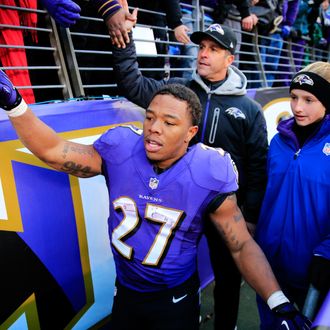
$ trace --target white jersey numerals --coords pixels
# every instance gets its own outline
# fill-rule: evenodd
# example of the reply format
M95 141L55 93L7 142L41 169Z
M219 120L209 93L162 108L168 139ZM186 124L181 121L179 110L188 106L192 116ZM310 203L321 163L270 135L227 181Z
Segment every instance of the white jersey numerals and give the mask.
M124 216L123 220L119 224L112 232L112 243L117 250L121 254L128 259L131 259L133 249L121 240L133 231L137 226L139 222L138 214L135 202L127 197L123 197L118 199L113 202L115 210L116 209L120 208Z
M167 208L153 204L147 204L145 211L145 219L156 223L160 225L160 228L151 246L142 263L145 265L153 266L157 266L167 250L169 242L174 230L178 225L183 214L183 211ZM132 259L133 249L122 240L130 234L134 235L136 230L138 233L138 226L141 220L140 220L135 201L128 197L121 197L113 202L115 210L120 209L124 216L122 220L117 227L113 230L112 237L112 244L121 255L128 259Z

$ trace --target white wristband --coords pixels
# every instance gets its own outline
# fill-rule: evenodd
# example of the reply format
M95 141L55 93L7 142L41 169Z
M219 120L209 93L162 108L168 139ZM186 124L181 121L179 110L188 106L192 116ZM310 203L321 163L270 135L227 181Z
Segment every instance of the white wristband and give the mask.
M7 113L9 117L17 117L23 114L27 111L28 107L25 101L24 102L23 98L19 105L12 109L5 112Z
M273 293L272 293L270 297L268 298L267 303L270 309L272 309L284 303L290 302L289 301L287 297L286 297L282 291L277 291Z

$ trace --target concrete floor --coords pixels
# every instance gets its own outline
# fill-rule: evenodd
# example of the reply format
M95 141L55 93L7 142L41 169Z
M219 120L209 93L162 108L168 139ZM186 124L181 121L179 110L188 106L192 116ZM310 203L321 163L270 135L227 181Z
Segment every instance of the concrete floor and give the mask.
M255 294L253 290L244 282L241 288L240 303L239 314L238 319L237 330L259 330L259 320L257 308L255 300ZM212 293L214 284L212 283L202 291L201 302L201 308L202 322L199 330L213 330L213 298Z

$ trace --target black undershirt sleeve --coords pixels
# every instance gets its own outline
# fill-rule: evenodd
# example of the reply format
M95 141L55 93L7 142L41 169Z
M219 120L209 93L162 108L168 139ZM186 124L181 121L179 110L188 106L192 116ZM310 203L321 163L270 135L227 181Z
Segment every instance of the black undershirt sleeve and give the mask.
M226 193L223 193L216 196L208 205L206 209L206 212L207 214L212 213L219 207L228 196L235 194L235 192L230 192Z

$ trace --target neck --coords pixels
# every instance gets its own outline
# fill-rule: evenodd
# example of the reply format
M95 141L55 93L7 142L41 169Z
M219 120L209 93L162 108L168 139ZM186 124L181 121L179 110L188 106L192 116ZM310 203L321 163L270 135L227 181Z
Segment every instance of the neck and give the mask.
M216 81L212 81L202 78L202 79L206 85L207 85L210 90L214 90L218 88L220 86L225 82L225 79L220 80Z
M164 172L176 164L185 154L185 152L182 156L169 165L167 166L160 166L158 162L153 161L149 160L151 163L153 167L153 169L156 174L160 174Z
M295 121L293 127L293 131L295 134L298 140L300 148L306 141L306 140L313 136L320 128L323 122L325 117L324 117L319 121L315 122L305 126L299 126Z
M165 172L167 168L161 168L156 165L154 165L153 168L155 173L159 175L160 174L164 172L164 170Z

